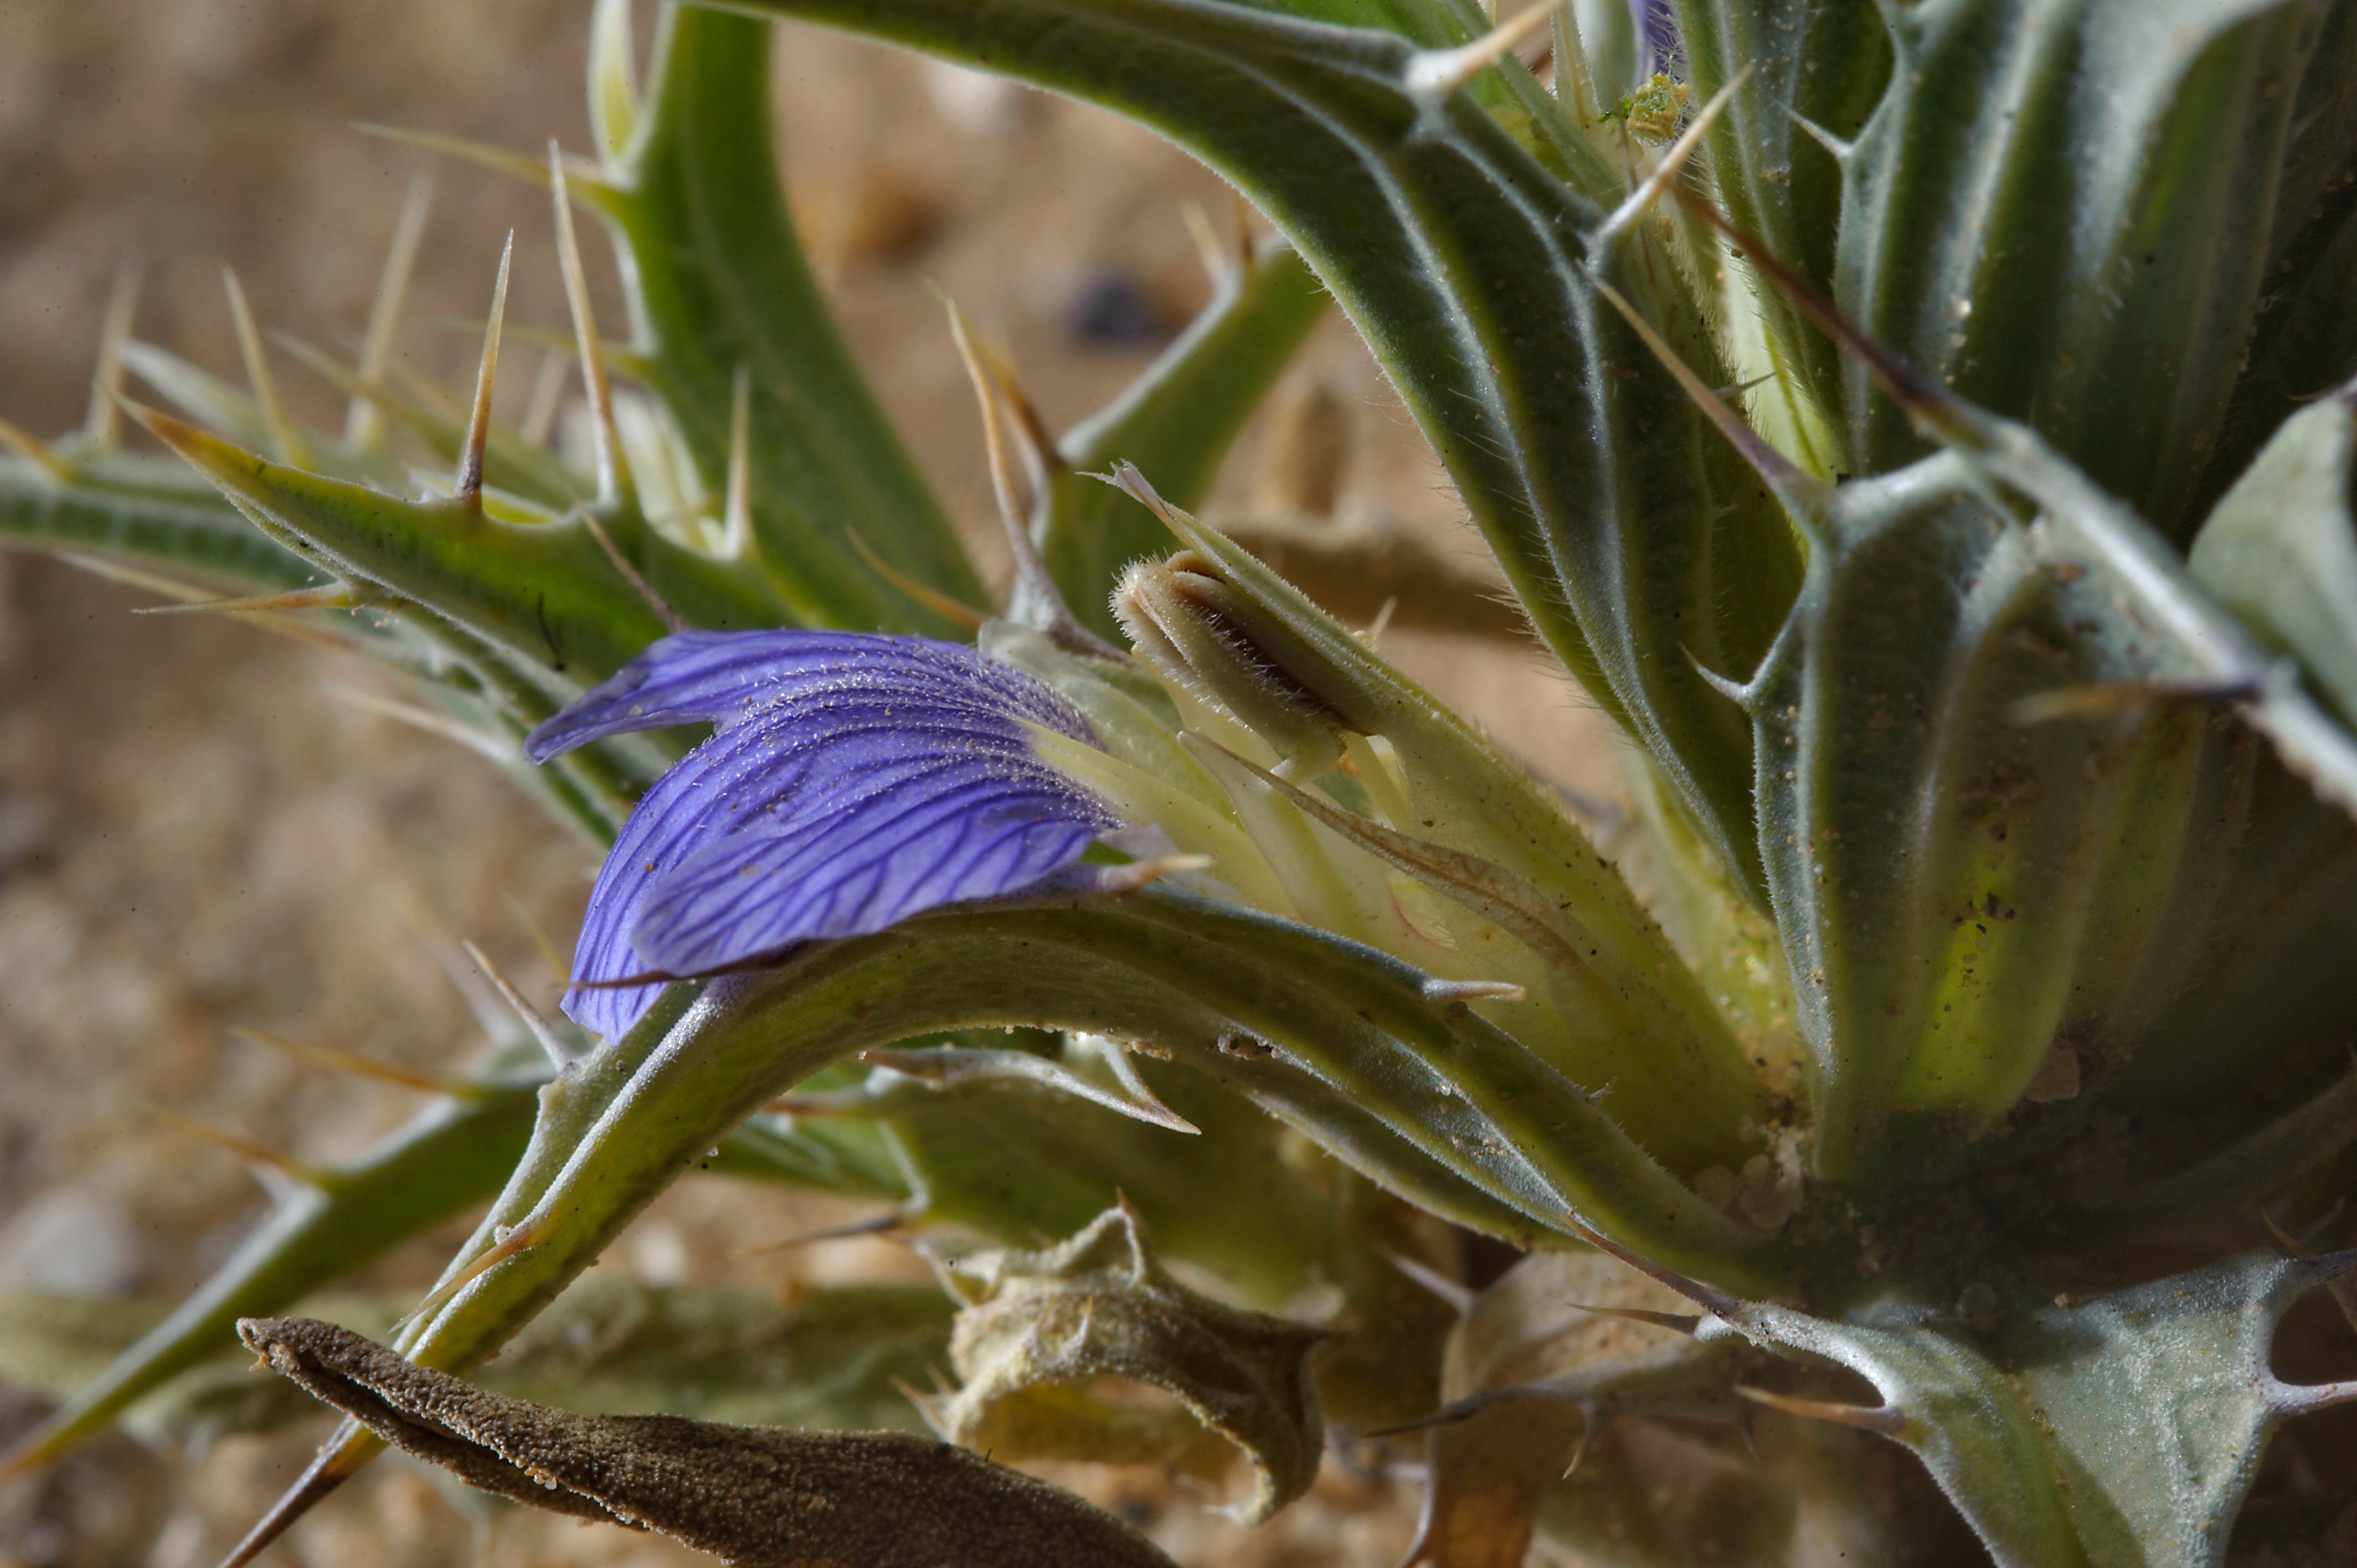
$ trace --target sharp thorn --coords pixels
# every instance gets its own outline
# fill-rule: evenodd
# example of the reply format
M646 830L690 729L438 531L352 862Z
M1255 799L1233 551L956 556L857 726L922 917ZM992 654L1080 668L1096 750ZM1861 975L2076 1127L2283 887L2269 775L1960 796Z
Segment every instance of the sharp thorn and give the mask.
M333 1176L275 1149L161 1106L149 1105L148 1114L185 1135L231 1155L248 1165L276 1199L285 1197L285 1182L309 1187L323 1187L332 1184Z
M1551 22L1554 11L1566 0L1545 0L1524 10L1480 38L1455 48L1420 50L1407 63L1403 84L1412 96L1426 102L1436 102L1460 89L1484 70L1499 63L1530 34Z
M486 328L475 394L466 438L455 480L453 495L463 503L479 511L485 453L490 426L492 396L514 242L513 231L510 231L501 254Z
M1824 1402L1789 1396L1749 1385L1733 1384L1732 1392L1753 1402L1801 1419L1818 1420L1866 1431L1903 1442L1913 1423L1902 1410L1888 1405L1870 1407Z
M507 767L522 763L521 750L511 737L473 727L454 717L415 704L387 698L336 681L323 681L318 687L322 693L341 703L458 744L494 762Z
M723 555L736 562L749 559L755 547L750 491L750 429L751 374L748 366L740 361L733 376L729 456L723 515Z
M829 1240L895 1234L911 1228L909 1218L896 1209L868 1219L798 1233L780 1240L742 1247L731 1251L731 1258L741 1259L770 1255Z
M1650 175L1607 219L1596 231L1590 245L1591 266L1598 265L1615 240L1636 223L1675 180L1717 121L1754 71L1755 66L1748 61L1709 101L1666 151Z
M1598 1428L1602 1424L1596 1411L1590 1405L1583 1404L1579 1407L1582 1417L1581 1429L1572 1452L1558 1480L1566 1482L1579 1467L1588 1453Z
M135 258L125 255L118 264L102 320L97 360L82 434L85 442L102 448L119 446L122 435L121 411L114 401L124 383L124 350L133 329L144 269Z
M692 624L665 600L637 569L588 508L585 506L576 509L575 513L634 593L648 606L669 632L674 634L691 629Z
M900 572L880 558L856 530L846 529L846 536L861 560L894 588L969 633L978 631L988 618L987 614Z
M430 176L421 173L412 178L394 227L367 322L356 371L359 384L371 387L382 381L390 362L393 345L431 209L433 186ZM365 452L382 450L386 434L382 411L373 400L355 393L350 399L344 436L348 444Z
M1876 381L1918 426L1935 438L1975 450L1986 446L1989 439L1968 407L1900 361L1853 323L1758 241L1736 226L1701 195L1681 185L1669 188L1681 205L1720 234L1833 340L1857 355Z
M183 603L200 603L212 596L213 591L165 575L82 553L60 551L52 559L107 580ZM257 618L247 624L293 639L339 650L349 650L349 642L332 633L299 621L273 617Z
M631 488L616 420L611 386L602 352L572 212L564 157L554 137L549 142L548 166L558 248L568 306L576 331L581 371L592 416L599 502L616 504Z
M1598 278L1592 285L1684 389L1689 399L1773 489L1796 504L1809 505L1828 489L1822 482L1803 472L1764 439L1708 387L1618 290Z
M477 1280L500 1264L534 1248L539 1242L541 1221L535 1214L505 1232L491 1248L427 1294L414 1309L393 1326L395 1332L405 1334L409 1328L422 1324Z
M468 1101L481 1099L485 1087L467 1079L408 1069L364 1056L309 1045L248 1027L232 1026L229 1033L242 1040L278 1051L307 1064L362 1078L410 1090Z
M313 610L350 610L382 602L386 596L376 587L357 585L339 581L280 593L206 599L165 606L141 607L130 612L135 615L223 614L233 615Z
M1188 200L1180 208L1182 220L1195 247L1199 260L1216 295L1231 290L1239 279L1232 248L1220 238L1208 213L1199 201Z
M1446 1003L1490 999L1512 1001L1526 1000L1527 990L1519 983L1495 981L1456 981L1427 977L1421 983L1422 995L1428 1001Z
M549 1022L514 987L471 940L460 942L463 950L530 1031L560 1074L571 1067L576 1059L573 1052Z
M1405 1276L1451 1307L1462 1318L1470 1313L1479 1294L1469 1286L1449 1278L1419 1261L1388 1249L1378 1249L1382 1256Z
M1015 568L1007 597L1007 618L1043 630L1068 648L1113 657L1119 654L1074 618L1041 559L1028 518L1027 499L1035 504L1044 499L1044 487L1066 471L1060 452L1004 360L980 342L953 301L945 300L953 340L973 384L982 419L994 491ZM1017 489L1015 439L1008 430L1009 417L1019 429L1028 449L1022 456L1034 492L1027 499Z
M1855 143L1844 139L1796 112L1791 112L1791 120L1828 152L1838 163L1846 164L1853 153Z
M1691 1337L1697 1333L1702 1319L1696 1315L1673 1314L1649 1309L1592 1305L1579 1303L1566 1303L1574 1311L1663 1328Z
M73 468L54 452L48 444L11 422L0 418L0 446L38 467L53 479L60 483L70 483L76 477ZM114 406L111 398L108 406Z
M344 1456L355 1446L350 1440L362 1433L358 1423L346 1417L312 1463L220 1563L219 1568L246 1568L325 1497L340 1486L359 1467ZM373 1444L360 1449L363 1455L373 1452Z
M552 347L544 352L518 428L521 438L530 446L545 448L554 434L555 423L562 408L563 395L575 357L574 348L568 344L561 348Z
M353 122L354 130L426 150L457 157L514 177L544 188L549 181L548 166L539 159L501 147L460 137L370 122ZM565 159L568 177L576 183L603 188L602 171L580 160Z
M246 295L234 270L224 264L222 274L235 331L250 387L269 432L274 460L290 467L308 467L309 456L287 413L268 364L265 349Z
M1692 650L1682 647L1681 651L1684 653L1691 667L1707 685L1748 712L1754 707L1754 693L1749 685L1708 669Z
M512 893L502 893L504 900L551 974L561 977L567 975L569 967L545 929Z
M1572 1234L1701 1306L1713 1315L1732 1323L1739 1321L1746 1305L1742 1300L1710 1287L1641 1255L1593 1230L1568 1210L1563 1215Z
M501 1042L510 1035L511 1016L499 994L469 963L456 937L413 888L403 887L399 902L404 919L416 940L453 985L483 1034L493 1042Z

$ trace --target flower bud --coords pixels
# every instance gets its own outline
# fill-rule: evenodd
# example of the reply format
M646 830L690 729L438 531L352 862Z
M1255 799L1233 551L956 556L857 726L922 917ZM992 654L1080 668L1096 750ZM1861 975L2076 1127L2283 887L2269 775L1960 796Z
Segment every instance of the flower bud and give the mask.
M1277 754L1276 773L1296 781L1314 779L1333 768L1342 757L1346 733L1366 730L1297 672L1301 662L1285 656L1300 651L1281 624L1196 551L1182 551L1166 563L1139 562L1127 571L1114 596L1114 611L1140 657L1188 695L1249 727Z

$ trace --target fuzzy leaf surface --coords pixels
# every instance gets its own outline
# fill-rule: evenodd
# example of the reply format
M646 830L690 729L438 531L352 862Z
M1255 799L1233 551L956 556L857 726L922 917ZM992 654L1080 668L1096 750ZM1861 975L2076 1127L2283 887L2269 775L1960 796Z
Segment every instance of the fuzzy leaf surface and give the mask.
M2212 1568L2224 1561L2230 1530L2268 1438L2302 1393L2276 1380L2268 1364L2274 1332L2284 1313L2303 1292L2357 1267L2357 1254L2301 1262L2266 1254L2236 1256L2194 1271L2069 1304L2015 1301L1995 1337L1979 1340L1954 1322L1893 1300L1834 1324L1764 1305L1735 1314L1735 1326L1757 1339L1825 1357L1866 1376L1894 1416L1897 1439L1917 1453L2003 1568Z

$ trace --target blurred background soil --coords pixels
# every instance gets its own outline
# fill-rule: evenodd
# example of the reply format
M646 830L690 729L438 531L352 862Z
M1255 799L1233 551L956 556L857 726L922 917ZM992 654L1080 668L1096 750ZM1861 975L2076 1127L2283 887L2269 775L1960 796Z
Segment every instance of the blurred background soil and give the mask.
M345 1156L407 1112L393 1090L328 1076L230 1036L233 1024L423 1067L463 1061L479 1037L440 960L453 934L474 939L544 1003L558 988L526 922L568 944L593 868L582 850L470 755L338 700L328 686L377 687L375 672L350 657L200 617L135 618L144 596L48 561L0 556L0 1286L172 1295L195 1283L263 1214L265 1199L240 1162L170 1121L183 1116L316 1162ZM233 265L265 324L339 349L359 330L403 190L430 166L436 203L401 345L408 362L454 384L470 375L479 322L503 231L518 231L511 323L564 326L547 205L534 190L354 131L354 121L429 128L524 150L588 145L580 87L587 0L7 0L0 5L0 417L46 435L81 423L102 305L119 258L145 262L138 335L237 378L220 268ZM1208 292L1183 216L1189 201L1225 227L1232 198L1186 157L1124 122L826 34L780 29L778 106L789 179L853 340L917 454L987 560L1001 562L977 425L934 287L1012 349L1051 421L1075 422L1119 389ZM185 1461L114 1437L51 1473L0 1487L0 1564L210 1564L307 1459L319 1431L229 1441ZM419 1474L385 1465L331 1501L265 1562L364 1567L702 1562L629 1531L511 1512L489 1533ZM666 1197L601 1265L649 1278L785 1287L794 1275L909 1274L907 1255L872 1240L748 1261L737 1249L852 1212L703 1178ZM1351 442L1337 513L1417 532L1481 572L1487 560L1420 439L1341 322L1329 321L1275 403L1330 392ZM1553 779L1591 795L1612 789L1599 719L1543 656L1511 646L1394 632L1384 647ZM1333 1474L1314 1498L1249 1536L1168 1489L1094 1478L1189 1562L1390 1564L1407 1541L1411 1492ZM362 1285L414 1292L464 1233L451 1229L385 1260ZM1247 515L1265 456L1249 438L1230 466L1214 515ZM280 380L314 423L341 424L339 401L282 355ZM504 406L520 408L539 353L511 336ZM42 1407L0 1388L0 1444L29 1426Z

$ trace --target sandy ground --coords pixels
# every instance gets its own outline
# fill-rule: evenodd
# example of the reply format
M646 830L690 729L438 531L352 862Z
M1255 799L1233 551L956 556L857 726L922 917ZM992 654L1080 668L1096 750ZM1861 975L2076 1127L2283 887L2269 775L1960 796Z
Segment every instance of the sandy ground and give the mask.
M529 918L568 940L590 870L578 848L467 755L340 703L323 687L375 679L353 660L234 626L131 617L140 596L48 562L0 557L0 1286L61 1274L103 1289L169 1294L192 1284L263 1211L240 1162L169 1125L159 1107L312 1160L349 1152L405 1112L391 1091L323 1075L230 1036L240 1024L402 1062L446 1064L472 1049L474 1029L420 924L474 938L544 1000L557 983L524 931ZM15 0L0 6L0 416L40 432L80 422L101 303L119 256L145 260L140 332L226 374L237 364L218 271L233 265L266 323L333 343L361 322L399 196L425 156L349 129L358 119L424 126L523 148L588 141L578 88L586 0ZM1146 352L1079 345L1058 323L1084 278L1117 268L1168 306L1200 297L1182 204L1225 211L1224 188L1151 135L1084 109L1024 95L980 127L920 62L796 29L780 36L780 105L790 173L811 211L839 211L845 192L880 191L926 221L897 254L845 261L837 298L856 346L954 511L996 562L979 434L930 287L951 294L1015 351L1050 418L1077 420L1135 373ZM0 1488L0 1568L58 1563L203 1568L297 1468L317 1434L229 1442L190 1465L113 1439L48 1476ZM419 1476L382 1466L275 1551L281 1565L700 1562L624 1531L514 1515L488 1537ZM404 349L414 364L455 380L475 349L436 318L479 315L502 231L519 231L512 321L563 323L544 201L491 175L445 164ZM1534 657L1401 638L1392 650L1558 779L1587 790L1609 788L1609 762L1583 699ZM1357 445L1342 510L1392 520L1475 555L1447 487L1348 331L1329 322L1295 381L1321 378L1342 396ZM1319 1495L1247 1542L1178 1503L1157 1525L1191 1562L1389 1563L1405 1541L1410 1500L1331 1477ZM738 1241L798 1229L819 1207L707 1182L672 1194L605 1265L659 1277L779 1284L788 1264L731 1260ZM366 1283L414 1288L456 1240L452 1232L405 1248ZM876 1243L843 1243L803 1264L836 1273L901 1263ZM335 401L285 360L278 371L302 411L339 423ZM64 1241L7 1251L38 1216L69 1216ZM38 1416L38 1406L0 1390L0 1441ZM1231 505L1250 489L1250 442L1225 481Z

